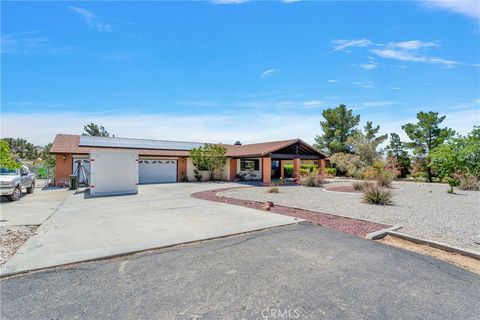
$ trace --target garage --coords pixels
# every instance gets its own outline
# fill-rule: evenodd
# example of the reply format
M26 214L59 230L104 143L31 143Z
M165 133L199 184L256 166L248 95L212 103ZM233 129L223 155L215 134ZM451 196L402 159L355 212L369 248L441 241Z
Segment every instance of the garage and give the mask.
M141 159L138 161L139 179L139 183L143 184L150 183L158 183L177 182L177 160L167 159Z

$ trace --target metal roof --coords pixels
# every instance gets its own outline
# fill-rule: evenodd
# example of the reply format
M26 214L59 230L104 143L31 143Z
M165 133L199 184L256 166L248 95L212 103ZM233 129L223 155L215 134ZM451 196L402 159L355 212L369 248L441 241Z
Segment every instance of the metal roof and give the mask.
M90 136L80 136L79 145L80 146L101 147L118 148L149 149L179 150L190 150L198 147L203 146L203 143L187 142L156 140L143 139L121 138L104 137Z

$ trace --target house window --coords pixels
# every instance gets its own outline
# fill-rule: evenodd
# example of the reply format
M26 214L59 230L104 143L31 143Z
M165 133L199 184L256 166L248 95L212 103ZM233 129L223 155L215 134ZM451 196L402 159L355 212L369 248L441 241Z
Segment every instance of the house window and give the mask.
M259 159L241 159L240 162L240 170L243 171L248 171L250 170L259 171Z

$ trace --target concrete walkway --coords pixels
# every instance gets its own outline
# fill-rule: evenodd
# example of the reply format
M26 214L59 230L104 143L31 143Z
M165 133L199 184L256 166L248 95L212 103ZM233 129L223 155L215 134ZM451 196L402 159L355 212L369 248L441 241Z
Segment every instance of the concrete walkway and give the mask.
M235 206L211 202L192 198L191 193L223 187L239 186L231 183L211 183L193 184L180 184L140 185L140 193L136 195L96 198L86 198L83 193L71 194L53 216L37 230L36 234L28 240L4 266L1 271L1 276L32 270L139 251L235 234L299 222L291 217Z

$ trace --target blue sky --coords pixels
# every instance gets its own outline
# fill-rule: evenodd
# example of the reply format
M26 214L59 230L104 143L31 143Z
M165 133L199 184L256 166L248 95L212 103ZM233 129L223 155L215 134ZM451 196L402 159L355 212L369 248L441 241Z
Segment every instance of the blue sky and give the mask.
M103 124L110 132L119 136L232 143L238 139L245 143L299 137L310 143L318 133L322 109L345 103L361 115L362 122L371 120L380 125L382 132L401 132L401 125L414 120L416 112L432 110L447 116L446 124L464 134L480 121L480 2L431 1L349 2L245 2L238 0L205 2L2 2L1 25L1 74L2 136L22 137L38 144L51 143L56 133L81 133L83 125L91 121Z

